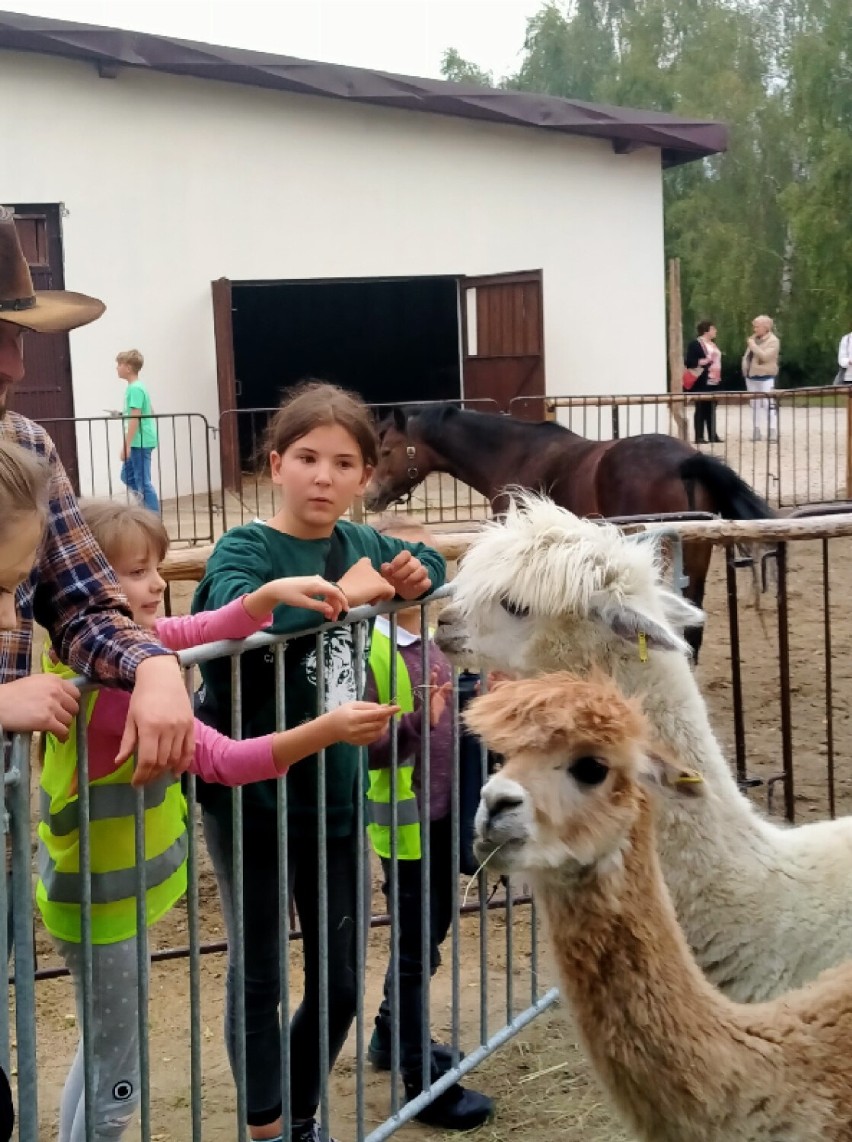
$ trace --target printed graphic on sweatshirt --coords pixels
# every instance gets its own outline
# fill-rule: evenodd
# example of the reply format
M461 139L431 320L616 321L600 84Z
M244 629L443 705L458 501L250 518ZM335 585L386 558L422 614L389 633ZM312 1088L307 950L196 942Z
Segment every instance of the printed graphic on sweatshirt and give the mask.
M355 669L355 653L351 630L347 628L337 628L328 633L324 639L325 699L325 709L330 711L358 698ZM316 686L317 676L316 650L314 649L305 657L305 668L306 676L311 685Z

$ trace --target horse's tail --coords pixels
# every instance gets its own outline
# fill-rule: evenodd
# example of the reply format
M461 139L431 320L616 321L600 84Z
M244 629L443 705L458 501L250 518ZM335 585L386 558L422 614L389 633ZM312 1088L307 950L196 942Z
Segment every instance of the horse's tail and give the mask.
M752 520L773 518L775 514L765 500L760 496L730 467L714 456L696 452L682 462L679 469L680 476L688 488L690 483L698 483L710 494L716 512L726 519L735 520Z

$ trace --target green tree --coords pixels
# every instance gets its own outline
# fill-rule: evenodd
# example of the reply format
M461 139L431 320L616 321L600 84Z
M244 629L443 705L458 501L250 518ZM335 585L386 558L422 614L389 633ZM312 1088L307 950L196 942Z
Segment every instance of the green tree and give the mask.
M494 87L494 78L491 72L485 71L474 64L465 60L455 48L449 47L443 53L441 64L441 72L444 78L449 81L488 87Z
M848 222L852 191L852 28L848 0L571 0L563 5L550 0L528 22L521 67L504 85L565 97L659 110L689 117L722 119L730 126L728 153L665 172L666 253L681 258L685 325L710 315L719 323L721 346L730 359L738 359L751 317L767 311L779 319L787 381L825 382L839 337L852 323L852 229ZM480 69L455 55L455 70L474 76Z

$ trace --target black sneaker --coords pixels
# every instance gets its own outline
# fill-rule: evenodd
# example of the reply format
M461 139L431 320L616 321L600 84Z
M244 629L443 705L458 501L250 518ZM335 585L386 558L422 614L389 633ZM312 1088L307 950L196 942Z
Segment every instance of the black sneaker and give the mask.
M305 1122L292 1127L291 1138L291 1142L323 1142L319 1124L313 1118ZM335 1140L329 1137L328 1142L335 1142Z
M462 1132L474 1130L482 1126L492 1117L494 1110L493 1100L480 1092L467 1089L456 1083L438 1097L415 1116L418 1122L440 1129ZM405 1082L406 1100L410 1101L421 1093L422 1087L419 1080Z
M391 1071L391 1050L390 1043L377 1027L372 1034L367 1051L367 1059L376 1070L385 1071ZM465 1055L460 1051L454 1052L450 1046L431 1040L431 1052L433 1065L438 1069L439 1075L443 1075L453 1068Z

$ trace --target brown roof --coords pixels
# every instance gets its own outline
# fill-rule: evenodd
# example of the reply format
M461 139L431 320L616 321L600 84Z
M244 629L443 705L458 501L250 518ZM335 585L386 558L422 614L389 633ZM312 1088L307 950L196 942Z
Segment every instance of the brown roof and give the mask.
M142 68L164 73L242 84L291 93L346 100L360 104L425 112L609 140L617 153L645 146L660 148L664 165L671 166L725 151L728 130L720 123L516 91L494 90L436 80L407 77L341 65L322 63L135 32L0 11L0 48L93 62L106 77L123 67Z

